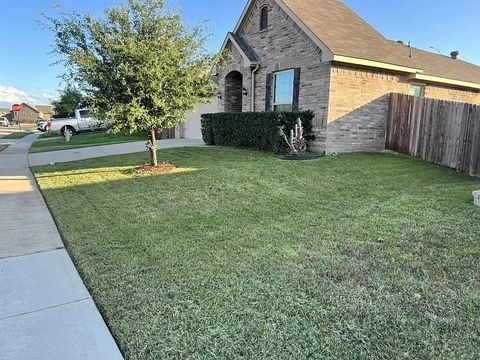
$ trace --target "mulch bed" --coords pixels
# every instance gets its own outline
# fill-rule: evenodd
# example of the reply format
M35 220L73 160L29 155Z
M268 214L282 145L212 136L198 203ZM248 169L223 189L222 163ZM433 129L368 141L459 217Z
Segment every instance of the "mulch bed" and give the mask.
M153 166L149 164L146 164L141 166L136 169L137 172L144 173L153 174L151 175L164 174L169 173L173 171L178 168L175 165L167 163L162 163L164 164L158 164L157 166Z

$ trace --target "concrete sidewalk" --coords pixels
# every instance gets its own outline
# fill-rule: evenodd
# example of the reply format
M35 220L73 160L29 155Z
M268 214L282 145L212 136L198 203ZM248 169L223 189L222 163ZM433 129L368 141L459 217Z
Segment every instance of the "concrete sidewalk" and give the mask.
M28 150L36 135L32 135L20 140L7 140L12 144L0 154L0 359L122 359L122 355L77 272L63 244L57 229L31 174L27 157Z
M138 142L133 142L81 148L48 152L40 153L35 153L29 154L29 161L31 166L46 165L53 163L58 163L74 161L86 159L125 154L140 152L146 152L146 141L142 141ZM158 145L159 149L183 147L198 147L205 146L204 142L200 140L180 139L174 139L170 140L159 140Z

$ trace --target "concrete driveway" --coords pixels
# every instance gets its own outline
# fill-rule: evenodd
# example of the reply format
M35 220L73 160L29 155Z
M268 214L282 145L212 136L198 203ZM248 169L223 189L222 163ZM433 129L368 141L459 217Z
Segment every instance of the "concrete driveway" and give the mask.
M28 150L36 135L32 135L23 139L10 141L11 145L0 153L0 359L119 359L123 358L114 340L75 268L66 250L53 220L31 174L27 157Z
M126 154L147 151L145 141L141 141L137 142L133 142L89 147L40 153L33 153L28 155L30 166L47 165L54 163L60 163L108 156ZM158 145L159 149L183 147L198 147L205 146L204 142L200 140L182 139L174 139L170 140L159 140Z

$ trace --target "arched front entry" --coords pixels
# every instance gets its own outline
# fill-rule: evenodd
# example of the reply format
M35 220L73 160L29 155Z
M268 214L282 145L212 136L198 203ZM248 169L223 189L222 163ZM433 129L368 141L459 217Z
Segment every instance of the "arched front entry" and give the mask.
M242 112L242 108L243 92L242 94L243 86L243 75L238 71L232 71L226 76L225 81L225 91L224 112Z

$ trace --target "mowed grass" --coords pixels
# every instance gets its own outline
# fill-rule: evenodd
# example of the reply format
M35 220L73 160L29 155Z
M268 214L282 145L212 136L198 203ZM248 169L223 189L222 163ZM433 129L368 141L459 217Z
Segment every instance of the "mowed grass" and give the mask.
M480 208L473 206L472 191L480 188L480 180L404 156L373 154L344 155L307 162L281 161L269 154L222 148L160 150L161 160L177 164L177 173L155 176L135 174L134 168L147 161L149 155L135 154L36 168L35 175L60 228L73 259L127 359L400 359L478 359L480 351Z
M25 131L23 132L19 132L11 133L2 137L1 139L21 139L29 135L33 134L33 132Z
M32 153L44 152L69 149L79 148L91 146L105 145L119 143L124 143L126 142L148 140L148 136L145 134L114 134L106 132L91 132L87 133L82 133L75 135L71 138L70 142L66 142L64 137L59 135L57 136L50 136L50 134L45 134L32 144L30 151Z

